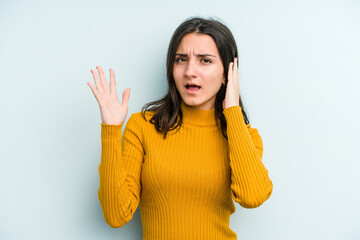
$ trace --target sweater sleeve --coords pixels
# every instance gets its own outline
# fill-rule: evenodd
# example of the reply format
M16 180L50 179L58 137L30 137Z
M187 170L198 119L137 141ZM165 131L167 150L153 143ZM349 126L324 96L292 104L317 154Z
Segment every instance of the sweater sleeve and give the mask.
M101 139L102 145L101 162L99 166L100 183L98 192L98 196L105 221L113 228L121 227L131 220L137 208L140 201L141 184L140 180L140 176L144 153L142 144L141 129L138 122L132 114L124 130L123 136L121 136L121 131L123 124L117 125L109 125L101 123Z
M265 167L261 160L263 153L263 145L261 137L257 129L255 128L251 128L250 124L245 124L242 112L240 106L233 106L224 110L223 113L227 121L227 129L231 175L231 190L233 199L243 207L246 208L255 208L261 205L271 196L273 185L268 175L268 171Z

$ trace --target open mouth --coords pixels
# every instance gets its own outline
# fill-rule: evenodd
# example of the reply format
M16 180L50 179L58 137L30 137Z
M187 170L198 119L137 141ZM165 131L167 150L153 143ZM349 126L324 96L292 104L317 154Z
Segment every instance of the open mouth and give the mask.
M201 87L195 84L187 84L185 85L186 89L194 91L199 90Z

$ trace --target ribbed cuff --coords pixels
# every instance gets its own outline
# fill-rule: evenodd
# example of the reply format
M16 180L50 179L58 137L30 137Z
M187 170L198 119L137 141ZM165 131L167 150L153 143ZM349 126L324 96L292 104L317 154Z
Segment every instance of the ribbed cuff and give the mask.
M229 121L233 120L238 121L239 119L243 120L244 118L243 114L242 113L242 108L239 106L233 106L223 110L223 113L227 121Z
M253 143L250 135L248 131L249 123L248 126L245 123L244 118L240 106L232 106L232 107L225 109L223 112L227 122L227 128L228 140L232 143L237 143L236 146L252 146L253 148Z
M227 113L229 110L240 109L241 112L241 107L239 106L231 106L231 107L224 109L223 111L224 115L226 111Z
M121 139L121 132L123 124L116 125L106 124L101 123L101 137L102 141L107 140L111 140L120 141Z

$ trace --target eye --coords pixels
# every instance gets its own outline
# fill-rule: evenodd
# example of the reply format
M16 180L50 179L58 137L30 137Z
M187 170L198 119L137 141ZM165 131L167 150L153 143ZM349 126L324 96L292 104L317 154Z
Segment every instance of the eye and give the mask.
M205 58L201 60L202 62L206 63L210 63L213 62L209 59L208 59Z
M174 60L178 63L180 63L186 61L186 59L182 57L178 57Z

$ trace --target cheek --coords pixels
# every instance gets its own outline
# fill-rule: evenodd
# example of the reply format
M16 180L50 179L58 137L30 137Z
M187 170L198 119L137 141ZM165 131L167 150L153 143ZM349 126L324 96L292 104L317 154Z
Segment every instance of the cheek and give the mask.
M179 89L182 85L181 77L180 79L179 76L176 72L177 71L173 71L173 77L175 85L178 91L180 92L180 89Z
M174 79L178 81L181 79L181 69L174 67L172 73Z
M178 80L178 76L176 71L175 68L172 72L172 73L173 78L175 82L176 84Z
M220 89L222 84L224 81L224 73L222 69L220 70L214 71L212 74L212 85L214 89L215 87L218 91Z

